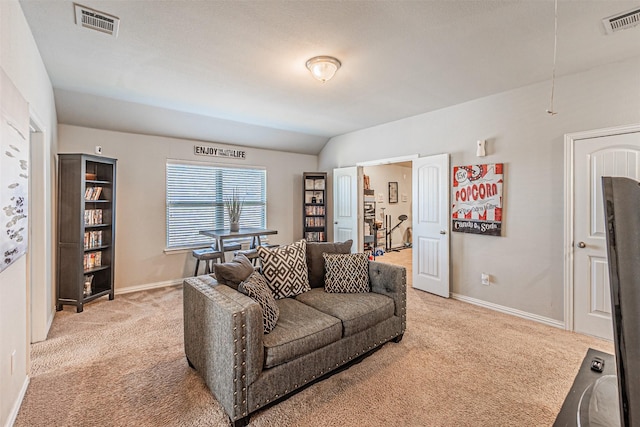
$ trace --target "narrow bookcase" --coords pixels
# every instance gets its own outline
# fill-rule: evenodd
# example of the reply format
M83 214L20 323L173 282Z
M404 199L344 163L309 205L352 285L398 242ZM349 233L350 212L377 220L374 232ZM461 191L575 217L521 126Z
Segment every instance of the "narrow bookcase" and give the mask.
M326 202L327 174L322 172L303 172L303 236L307 241L314 242L327 242L327 222Z
M116 159L83 154L59 154L58 169L57 265L57 299L56 308L59 312L64 305L76 305L76 312L82 312L84 304L97 298L108 295L111 301L114 297L116 182Z

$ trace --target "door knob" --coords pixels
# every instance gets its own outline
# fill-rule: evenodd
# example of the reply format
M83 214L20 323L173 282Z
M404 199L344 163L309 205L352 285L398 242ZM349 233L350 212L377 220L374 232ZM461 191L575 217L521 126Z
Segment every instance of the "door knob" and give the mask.
M585 248L586 246L587 245L583 242L580 242L576 245L580 248Z
M445 230L441 230L440 233L441 235L445 235L446 233L446 231Z

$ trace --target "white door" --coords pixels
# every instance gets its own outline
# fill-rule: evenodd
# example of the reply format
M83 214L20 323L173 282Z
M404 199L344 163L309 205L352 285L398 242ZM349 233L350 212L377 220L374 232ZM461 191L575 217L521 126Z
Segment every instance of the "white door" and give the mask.
M413 219L412 223L413 235L413 274L412 287L449 298L450 294L449 273L449 163L449 154L442 154L413 160Z
M575 141L574 158L574 199L573 244L574 276L573 297L574 331L611 340L613 339L613 327L611 317L611 309L602 188L601 176L619 176L640 179L640 132L617 135L588 138Z
M354 243L352 247L352 252L354 252L363 245L361 233L358 227L360 221L362 200L362 167L347 167L334 169L333 174L334 232L333 231L334 241L340 242L352 239Z

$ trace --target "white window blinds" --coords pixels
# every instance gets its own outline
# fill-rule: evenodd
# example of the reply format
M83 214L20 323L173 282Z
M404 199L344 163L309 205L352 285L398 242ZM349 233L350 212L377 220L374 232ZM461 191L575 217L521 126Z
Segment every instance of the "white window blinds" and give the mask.
M200 230L229 228L229 220L224 204L224 197L230 195L235 188L244 201L240 222L241 227L266 227L266 173L265 169L221 167L203 164L195 164L173 161L168 161L166 170L167 224L167 248L183 248L210 244L213 239L199 234Z

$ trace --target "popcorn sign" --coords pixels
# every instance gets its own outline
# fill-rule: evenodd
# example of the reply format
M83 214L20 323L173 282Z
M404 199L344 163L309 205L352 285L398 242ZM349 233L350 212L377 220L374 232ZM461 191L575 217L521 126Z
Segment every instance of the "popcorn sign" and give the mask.
M452 211L452 231L486 235L501 236L502 210L503 168L503 163L478 165L453 166Z

